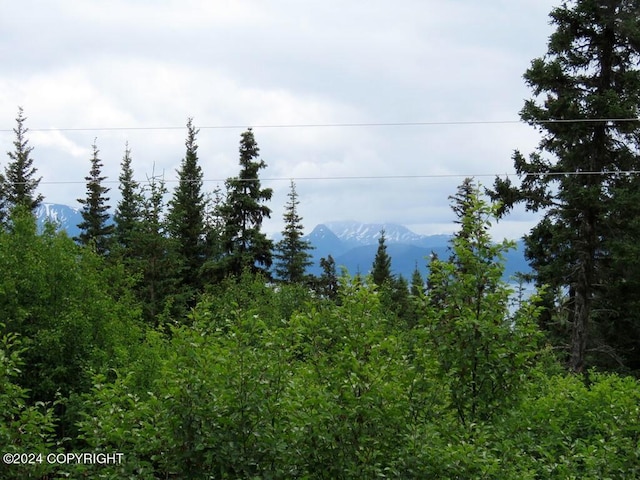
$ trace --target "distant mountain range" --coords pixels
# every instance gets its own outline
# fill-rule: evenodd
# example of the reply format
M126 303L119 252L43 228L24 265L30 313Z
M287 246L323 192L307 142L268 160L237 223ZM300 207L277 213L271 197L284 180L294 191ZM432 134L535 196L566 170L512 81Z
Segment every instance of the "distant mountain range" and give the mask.
M310 241L314 248L311 252L314 264L309 270L312 274L321 274L321 269L319 265L320 258L332 255L338 267L344 266L351 275L358 273L365 275L370 272L378 246L378 240L384 228L387 250L391 258L393 274L400 274L409 279L416 266L425 276L430 257L434 253L440 258L447 258L450 235L420 235L401 225L391 223L379 224L371 224L354 221L326 222L318 225L303 239ZM78 236L80 232L77 226L82 220L80 209L58 204L45 203L38 207L36 214L40 226L48 219L56 223L72 237ZM524 246L522 241L517 241L517 248L506 255L506 265L505 278L508 279L518 272L529 272L530 268L524 257Z
M346 267L350 274L360 273L365 275L370 272L378 246L378 240L384 228L387 252L391 258L392 273L405 276L408 280L417 266L424 276L432 254L436 254L440 259L446 259L449 255L449 245L452 235L419 235L401 225L389 223L383 224L368 224L355 221L326 222L316 226L304 239L309 241L315 248L310 252L313 256L314 266L309 269L312 274L320 274L319 259L332 255L337 265ZM516 248L505 255L506 263L504 279L508 279L518 272L527 272L531 270L524 256L524 246L521 240L516 243Z

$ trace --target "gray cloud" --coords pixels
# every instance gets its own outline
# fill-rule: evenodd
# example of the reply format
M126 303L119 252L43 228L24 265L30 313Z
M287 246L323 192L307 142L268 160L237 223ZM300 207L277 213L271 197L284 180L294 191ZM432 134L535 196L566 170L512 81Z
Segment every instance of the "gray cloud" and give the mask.
M262 174L267 179L361 176L458 175L448 178L321 180L298 180L302 211L307 228L326 220L399 221L429 234L453 228L447 198L466 174L512 172L512 149L531 150L538 140L534 129L518 124L292 128L259 128L263 125L441 121L514 120L529 93L520 77L533 58L544 54L549 28L547 15L555 0L532 0L479 2L468 0L402 0L391 4L377 0L361 2L271 0L205 1L162 1L120 0L109 2L60 0L48 2L26 1L5 5L0 23L0 50L7 66L0 74L0 128L12 129L18 105L24 106L30 128L173 127L184 125L190 115L199 126L256 126L256 137L269 168ZM163 171L170 182L184 152L184 130L32 131L30 137L38 170L44 177L41 189L48 201L75 205L75 199L84 195L83 179L89 168L90 146L96 137L108 178L116 182L125 142L129 141L138 178ZM200 153L208 189L237 172L237 148L241 129L202 129L199 136ZM275 190L271 230L279 229L289 181L264 181ZM508 236L523 234L535 218L522 212L499 227ZM12 134L0 132L0 149L11 150ZM112 184L112 205L117 201L117 183ZM491 178L479 179L489 185Z

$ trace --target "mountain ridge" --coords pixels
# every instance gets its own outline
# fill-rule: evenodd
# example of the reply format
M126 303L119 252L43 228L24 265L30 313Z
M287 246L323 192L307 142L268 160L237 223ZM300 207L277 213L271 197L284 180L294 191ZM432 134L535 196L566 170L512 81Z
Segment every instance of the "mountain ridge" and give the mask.
M387 248L391 261L392 273L409 278L417 265L423 276L427 273L429 259L433 252L441 258L446 258L449 254L448 248L452 235L420 235L402 225L389 222L383 223L365 223L357 221L331 221L316 225L310 233L302 237L313 245L311 252L313 264L309 269L309 273L318 275L322 273L319 263L321 258L331 255L334 259L338 268L345 267L351 275L358 273L365 275L371 270L381 232L384 228ZM60 204L43 203L35 211L38 224L42 226L48 220L57 224L59 229L66 231L70 237L77 237L81 231L77 226L82 220L81 209ZM506 254L505 279L517 272L527 272L531 270L524 257L524 241L518 240L515 249Z
M329 255L333 257L338 267L345 267L350 274L368 274L371 270L377 249L381 231L385 230L385 244L390 257L392 273L409 278L416 267L425 276L428 271L428 264L433 253L440 258L447 258L449 254L449 244L454 235L423 235L415 233L403 225L391 223L375 223L369 224L356 221L338 221L319 224L307 235L302 238L308 241L315 247L310 251L314 264L309 270L311 274L318 275L322 273L319 264L320 259ZM517 272L527 273L531 270L524 256L524 244L522 240L517 240L515 249L505 253L505 270L504 277L507 281Z

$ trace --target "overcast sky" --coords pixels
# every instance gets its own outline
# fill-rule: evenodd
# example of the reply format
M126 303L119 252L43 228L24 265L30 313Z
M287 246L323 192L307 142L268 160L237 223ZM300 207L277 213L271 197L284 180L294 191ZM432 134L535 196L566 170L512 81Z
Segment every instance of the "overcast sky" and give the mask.
M190 0L48 0L0 1L0 130L1 152L11 151L18 105L24 108L35 165L43 178L40 189L48 202L78 206L76 199L85 196L84 178L90 169L91 146L95 138L109 183L112 207L118 200L117 181L126 141L132 150L133 166L139 181L163 172L169 189L174 190L177 167L183 156L188 116L201 129L197 139L207 192L238 173L238 146L241 132L251 125L267 167L261 174L264 186L273 187L272 218L265 230L279 231L290 178L296 179L306 231L325 221L399 222L422 234L454 232L448 198L465 176L513 172L511 157L514 148L529 153L539 141L535 129L520 123L480 123L514 121L530 92L521 77L533 58L544 55L551 28L548 15L559 0ZM515 238L527 232L537 218L520 210L494 229L495 235ZM420 126L343 126L347 124L384 124L426 122ZM334 177L383 177L407 175L423 178L342 178ZM485 175L477 179L488 186L494 178ZM0 156L2 169L9 157Z

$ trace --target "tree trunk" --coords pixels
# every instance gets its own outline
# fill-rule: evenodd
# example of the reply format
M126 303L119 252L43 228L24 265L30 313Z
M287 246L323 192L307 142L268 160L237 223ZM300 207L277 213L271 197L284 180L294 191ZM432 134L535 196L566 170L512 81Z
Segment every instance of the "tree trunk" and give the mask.
M583 249L578 256L578 262L575 285L574 311L572 324L570 370L576 373L582 373L584 369L590 317L592 308L593 286L595 275L595 260L598 241L596 233L597 214L594 207L587 207L584 211L580 227L581 237L576 247ZM595 184L596 179L591 176L587 178L587 188L598 188Z
M577 287L574 302L574 310L572 327L571 346L570 369L575 373L582 373L584 369L584 360L586 349L588 324L590 313L591 304L587 288L581 278ZM584 277L581 271L581 277Z

